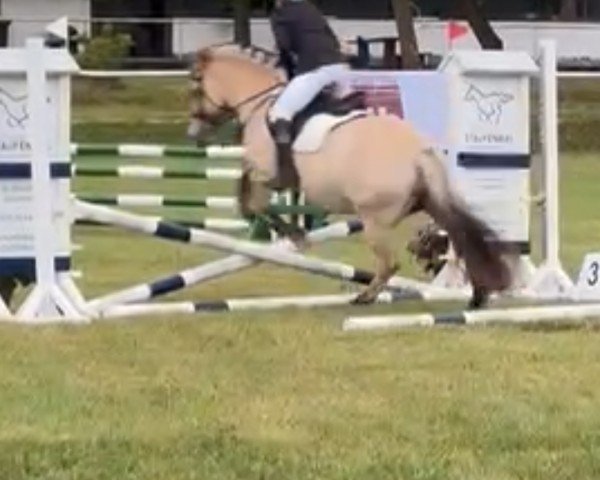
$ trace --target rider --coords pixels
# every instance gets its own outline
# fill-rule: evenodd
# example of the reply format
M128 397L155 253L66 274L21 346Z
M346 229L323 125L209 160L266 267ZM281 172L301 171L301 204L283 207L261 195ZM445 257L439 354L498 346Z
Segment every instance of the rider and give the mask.
M271 24L277 47L280 53L280 62L291 80L270 110L269 121L277 147L279 171L286 171L280 167L292 163L291 139L291 124L294 116L307 106L325 86L334 82L348 68L341 50L340 43L321 12L307 0L276 0L275 9L271 18Z

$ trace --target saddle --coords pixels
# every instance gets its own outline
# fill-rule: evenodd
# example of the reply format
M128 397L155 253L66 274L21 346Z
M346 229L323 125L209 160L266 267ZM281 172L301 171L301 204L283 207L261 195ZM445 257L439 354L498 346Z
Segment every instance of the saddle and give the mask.
M327 87L316 96L317 97L295 116L290 125L291 150L296 153L313 153L318 151L324 143L328 134L336 128L358 117L366 115L366 99L363 92L354 92L341 98L334 94L334 86ZM278 170L275 184L277 188L287 187L297 189L299 184L299 176L291 157L286 154L278 159ZM272 135L275 141L274 132L270 129Z
M334 118L338 120L351 114L358 111L362 111L366 109L366 97L364 92L357 91L342 97L335 96L334 91L332 87L327 87L304 109L294 117L292 124L293 139L297 138L310 120L318 115L326 115Z
M297 152L313 152L319 149L328 133L343 124L365 114L367 106L365 92L357 91L341 97L335 96L334 86L328 86L318 96L293 118L291 129L293 150Z

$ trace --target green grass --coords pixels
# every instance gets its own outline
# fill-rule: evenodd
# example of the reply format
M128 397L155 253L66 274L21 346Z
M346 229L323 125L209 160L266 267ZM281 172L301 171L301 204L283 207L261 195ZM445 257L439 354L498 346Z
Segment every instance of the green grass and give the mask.
M90 326L28 328L0 325L0 479L78 480L303 479L519 480L594 479L600 478L600 366L599 331L591 322L574 326L412 330L389 334L347 335L340 332L341 320L350 313L417 311L427 308L415 301L405 306L205 315L194 318L170 316L96 323ZM85 248L76 254L76 267L85 273L80 285L88 297L218 257L216 253L107 229L76 228L75 240ZM600 245L600 219L596 205L600 190L600 166L596 153L562 155L561 180L563 260L571 273L575 273L584 253ZM122 108L120 103L131 98L124 92L110 90L104 100L77 97L75 140L118 141L107 133L117 131L121 140L184 143L171 123L144 125L141 107ZM349 287L336 282L264 265L177 295L176 299L214 299L234 296L338 292ZM151 190L182 195L230 194L231 185L196 182L157 182L149 187L136 181L90 180L76 181L76 189L98 192ZM370 267L371 259L359 239L329 243L314 250L317 255ZM171 103L142 85L137 102L145 102L147 115L178 114ZM415 225L414 220L398 232L398 253ZM98 126L115 112L128 116L103 129ZM155 128L163 133L160 140L146 135ZM416 270L404 255L405 273ZM107 164L112 159L94 158L90 162Z
M153 478L257 478L388 478L433 479L496 478L596 478L600 470L600 421L597 386L592 380L600 375L596 331L588 330L546 332L508 329L411 332L389 336L343 337L337 331L339 313L320 313L316 319L291 311L283 320L280 314L268 314L259 320L237 315L227 320L210 318L199 321L159 319L143 323L115 323L76 329L47 329L31 331L2 329L3 364L2 441L0 468L4 478Z

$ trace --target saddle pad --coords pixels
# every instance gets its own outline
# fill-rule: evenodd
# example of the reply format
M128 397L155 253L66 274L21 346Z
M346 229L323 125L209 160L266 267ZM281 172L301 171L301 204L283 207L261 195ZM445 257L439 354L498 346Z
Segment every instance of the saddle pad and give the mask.
M316 153L322 146L328 133L333 130L336 126L347 122L351 120L365 115L367 111L355 111L343 116L336 116L325 113L318 114L309 119L304 126L294 142L293 147L294 152L299 153Z

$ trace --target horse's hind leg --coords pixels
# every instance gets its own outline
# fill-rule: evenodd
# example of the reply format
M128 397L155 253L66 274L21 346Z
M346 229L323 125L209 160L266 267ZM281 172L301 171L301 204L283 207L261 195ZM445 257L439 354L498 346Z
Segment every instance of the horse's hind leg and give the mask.
M475 309L479 309L486 306L489 300L490 295L488 290L482 287L475 286L473 289L472 297L469 302L468 309L472 310Z
M374 219L362 218L364 227L364 238L376 257L376 268L375 275L365 290L363 291L354 299L352 303L361 305L374 303L378 296L383 290L389 280L399 268L392 246L391 238L392 230L391 226L379 223Z

